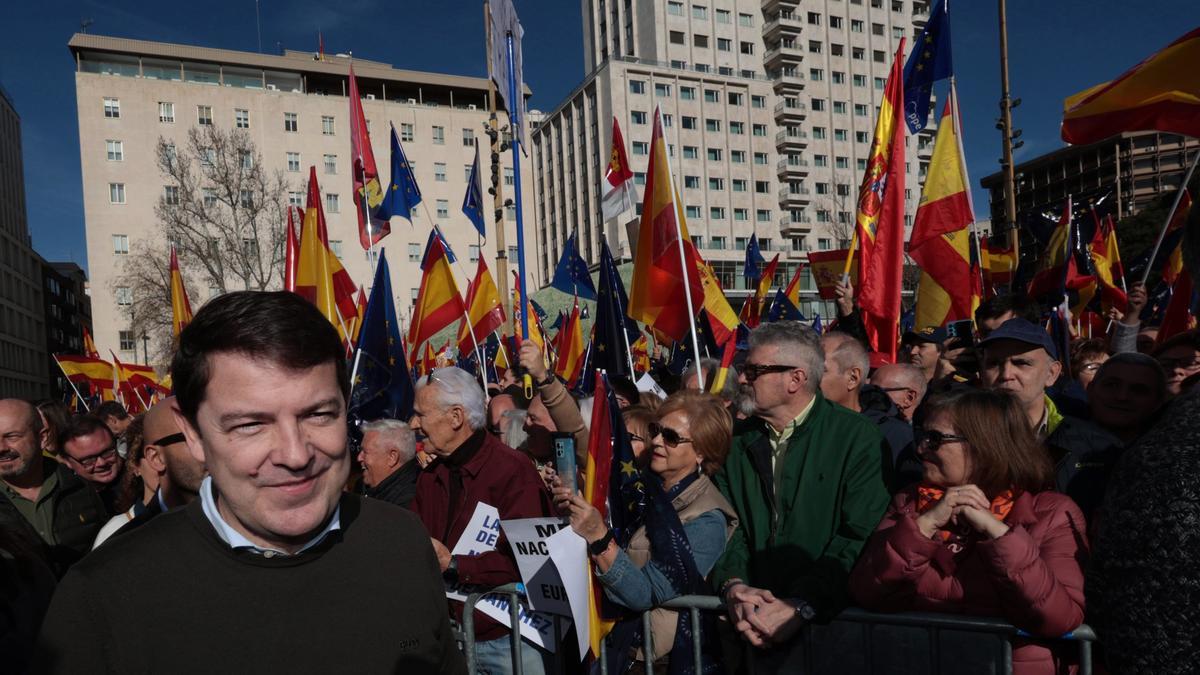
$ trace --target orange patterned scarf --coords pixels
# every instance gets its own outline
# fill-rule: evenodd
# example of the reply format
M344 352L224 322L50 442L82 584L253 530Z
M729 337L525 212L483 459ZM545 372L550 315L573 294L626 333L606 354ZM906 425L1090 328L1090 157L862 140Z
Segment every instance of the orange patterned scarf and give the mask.
M948 574L952 574L957 566L957 559L967 552L979 534L963 519L956 524L949 521L945 527L937 531L937 536L943 544L934 558L942 570ZM945 494L945 489L933 485L923 484L918 487L917 511L920 515L935 507ZM1006 490L991 500L990 511L997 520L1005 521L1013 508L1013 490Z

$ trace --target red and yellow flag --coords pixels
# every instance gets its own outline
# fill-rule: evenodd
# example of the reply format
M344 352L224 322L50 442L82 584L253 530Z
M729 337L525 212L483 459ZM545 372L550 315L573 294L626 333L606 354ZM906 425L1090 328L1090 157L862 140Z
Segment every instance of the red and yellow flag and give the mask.
M650 363L648 339L643 332L638 338L630 347L631 355L635 371L643 373L650 371Z
M1007 287L1011 285L1017 266L1017 259L1010 241L1005 237L1005 243L1000 245L990 245L988 238L984 237L980 240L981 262L984 278L984 290L987 297L994 295L994 289L999 286Z
M68 355L62 354L53 357L66 377L75 384L86 384L98 390L105 389L112 390L114 381L114 372L112 364L96 357L80 355Z
M338 258L330 249L320 191L314 167L310 167L307 200L297 267L295 292L313 303L332 324L342 339L346 341L349 323L357 314L356 287Z
M482 346L489 334L504 324L505 315L497 287L482 256L479 257L475 279L469 283L466 301L467 315L458 333L458 348L461 353L472 353L477 345Z
M1100 288L1102 307L1106 312L1109 308L1115 307L1123 311L1127 303L1127 294L1121 286L1124 275L1114 225L1110 214L1102 223L1097 220L1096 229L1090 249L1096 280Z
M747 298L739 314L739 319L749 328L757 327L761 323L763 305L766 301L779 261L778 252L764 268L760 276L753 296Z
M697 269L704 293L703 307L715 340L717 344L723 344L735 335L740 320L737 314L733 310L717 278L710 265L701 258Z
M84 355L96 359L100 358L93 339L87 327L82 325L82 342Z
M1067 198L1062 215L1050 238L1047 248L1039 261L1037 270L1026 292L1032 298L1063 291L1070 254L1069 247L1071 236L1072 200Z
M409 347L414 350L414 360L421 345L443 329L464 316L465 309L450 267L441 238L436 236L431 238L408 336Z
M183 278L180 269L175 248L172 246L170 250L170 284L172 315L172 323L173 335L177 340L182 330L191 322L193 315Z
M1192 30L1113 80L1093 87L1065 99L1061 134L1064 141L1074 144L1092 143L1125 131L1154 130L1200 138L1200 77L1196 77L1196 64L1200 63L1200 28Z
M360 243L365 251L390 232L390 221L377 218L373 215L383 200L384 196L380 183L356 79L351 64L349 71L350 131L352 165L353 195L360 236ZM368 214L369 213L370 232L368 233ZM364 197L366 201L365 214L363 202Z
M680 340L691 330L694 318L687 310L689 296L693 309L703 306L704 292L697 264L698 257L689 236L682 208L675 190L662 129L661 113L656 106L640 225L629 298L628 315L633 319L655 328L674 340Z
M1166 238L1178 241L1169 254L1162 270L1162 276L1165 283L1169 286L1173 286L1183 270L1182 251L1182 229L1192 204L1190 194L1186 190L1180 198L1180 202L1168 226Z
M837 299L836 286L842 276L845 262L850 253L850 249L837 249L825 251L809 251L808 256L808 261L818 292L819 297L824 300L833 300ZM854 280L858 278L859 261L856 255L852 261L849 273L850 279ZM799 308L797 289L796 301Z
M909 254L921 268L915 310L915 327L942 326L952 321L972 318L979 299L977 289L978 285L971 263L971 239L969 229L974 220L958 141L957 120L948 99L938 129L932 157L909 243Z
M546 342L539 317L533 306L531 297L527 294L527 309L529 318L528 327L529 334L527 339L532 340L544 353L546 349ZM513 323L519 341L522 322L520 307L520 294L521 281L517 272L513 270L513 296L512 300L513 314ZM549 354L543 354L548 358Z
M622 418L613 415L610 406L606 378L598 375L595 380L592 414L589 426L586 471L584 475L583 498L598 510L602 519L607 520L610 492L610 481L613 456L614 431L613 422ZM603 641L616 622L605 618L601 612L603 600L603 588L592 572L592 565L588 564L586 572L589 586L588 599L588 641L593 659L604 658Z
M568 390L573 388L578 380L584 361L584 344L579 305L576 298L573 309L563 326L561 337L558 342L559 351L554 372L566 382Z
M284 290L296 292L296 280L299 252L299 240L296 234L296 221L303 223L304 215L300 209L289 204L287 208L287 215L285 248ZM295 218L298 211L300 218Z
M903 57L905 40L901 39L884 92L867 167L859 193L856 234L859 246L858 288L857 295L871 349L881 354L890 362L895 362L901 304L903 249L904 235L905 123L903 119Z

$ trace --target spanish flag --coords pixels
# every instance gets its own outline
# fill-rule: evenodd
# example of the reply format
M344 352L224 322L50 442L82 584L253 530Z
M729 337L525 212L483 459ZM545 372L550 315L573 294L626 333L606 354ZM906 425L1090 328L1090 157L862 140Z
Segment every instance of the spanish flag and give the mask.
M766 265L758 280L754 295L746 299L739 314L739 319L749 328L757 327L761 323L763 306L766 301L779 261L779 254L776 254L772 260Z
M95 357L79 355L67 355L54 355L53 357L68 380L76 384L85 384L97 390L112 390L114 381L114 370L112 364Z
M1071 199L1067 199L1063 213L1051 236L1046 250L1039 261L1037 270L1027 289L1027 294L1033 299L1044 295L1064 292L1068 272L1067 267L1071 253L1071 230L1072 208ZM1061 296L1055 296L1051 299L1056 304L1061 301Z
M572 311L561 330L561 335L558 342L559 352L554 372L565 381L568 389L573 389L581 372L584 359L584 344L579 305L576 300Z
M172 323L173 335L177 340L182 330L192 321L192 311L180 269L175 249L173 245L170 250L170 284L172 315Z
M1200 138L1200 79L1197 75L1197 66L1200 62L1200 27L1189 32L1110 82L1102 83L1065 99L1061 134L1064 141L1074 144L1092 143L1125 131L1154 130Z
M86 326L82 326L82 342L84 355L96 359L100 358L93 339L89 331Z
M661 112L656 106L641 218L629 299L628 314L633 319L655 328L674 340L682 340L692 328L694 317L687 312L689 295L693 309L703 306L704 291L697 265L698 257L689 236L683 212L669 167L666 144L663 137Z
M735 335L737 328L741 322L737 314L733 310L717 278L710 265L701 259L697 268L704 294L704 300L703 307L715 340L717 344L723 344Z
M546 349L546 343L539 316L534 308L532 298L527 294L527 309L529 317L528 328L529 335L527 339L532 340L544 353ZM518 333L518 340L522 321L520 307L520 294L521 280L517 272L513 270L513 297L512 301L514 330ZM551 355L543 354L547 359Z
M482 256L479 257L475 279L468 286L466 302L467 314L458 333L458 348L460 353L473 353L477 344L482 345L489 334L504 324L505 315L497 287Z
M1124 273L1113 222L1110 214L1102 223L1097 217L1096 231L1090 248L1095 277L1100 289L1102 305L1105 310L1114 307L1124 310L1127 303L1127 293L1118 285L1123 283Z
M287 208L287 216L285 244L284 290L295 293L299 248L299 241L296 234L296 221L303 222L304 216L300 209L289 204ZM299 211L299 219L295 216Z
M606 520L611 497L610 491L615 443L629 443L619 411L615 409L615 400L610 391L606 377L599 375L595 379L595 385L584 476L583 498L598 510L602 519ZM586 571L589 586L588 601L588 625L576 627L581 631L586 630L591 654L594 659L604 659L603 641L616 622L603 616L604 595L603 588L592 572L592 566L588 563ZM622 503L616 502L613 508L622 508Z
M812 275L817 288L819 297L824 300L836 300L836 285L841 279L845 262L850 253L850 249L836 249L825 251L810 251L807 256ZM849 276L852 280L858 278L859 261L856 255L852 261Z
M314 165L310 170L307 199L296 276L296 293L313 303L331 323L338 332L340 338L346 341L348 324L357 315L356 288L337 256L330 250L326 224Z
M909 254L921 268L915 311L915 327L942 326L954 321L972 318L974 307L978 305L979 283L972 266L970 227L974 220L958 141L957 120L951 105L952 95L946 104L938 131L931 162L916 215L909 245Z
M901 38L884 92L867 167L859 193L856 234L859 246L858 290L857 294L871 350L881 354L889 362L895 362L901 304L903 250L904 236L905 123L903 119L903 88L902 63L905 41Z
M440 237L431 235L417 299L415 303L408 338L409 347L414 350L414 361L421 345L443 329L464 316L465 309L455 281Z
M1185 191L1167 229L1166 235L1164 239L1164 246L1169 246L1170 251L1162 271L1162 277L1167 286L1173 286L1183 270L1182 253L1182 243L1183 227L1192 204L1190 193Z
M995 294L994 289L998 286L1007 287L1011 285L1017 266L1017 258L1010 243L1006 237L1004 244L990 244L988 237L983 237L980 242L981 261L985 284L985 294L989 297Z
M356 79L351 65L349 71L350 131L352 165L353 195L359 229L360 243L366 251L390 232L390 221L375 217L375 211L383 201L384 195L380 183Z

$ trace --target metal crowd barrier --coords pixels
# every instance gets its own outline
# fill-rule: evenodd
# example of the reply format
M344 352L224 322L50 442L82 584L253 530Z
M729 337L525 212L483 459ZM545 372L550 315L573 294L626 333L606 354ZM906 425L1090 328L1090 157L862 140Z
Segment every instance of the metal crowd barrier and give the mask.
M1084 624L1057 639L1035 638L1001 619L921 612L877 613L849 607L828 624L810 624L795 639L790 656L782 659L788 672L853 674L886 672L909 673L995 672L1004 675L1012 674L1013 639L1027 638L1048 646L1057 641L1076 642L1079 650L1079 675L1092 675L1092 643L1098 639L1092 628ZM465 654L469 673L475 673L474 606L486 595L498 594L508 596L512 625L519 625L521 587L513 583L498 588L467 595L459 640ZM693 626L700 626L700 611L724 612L724 605L717 596L686 595L665 602L661 607L690 612ZM760 651L744 643L743 661L749 674L763 669ZM514 675L522 675L519 632L510 631ZM653 654L649 610L642 615L644 639L643 654ZM697 673L700 669L702 638L700 629L692 637L692 656ZM550 672L566 672L560 649L556 665ZM600 659L600 674L607 675L606 659ZM644 673L654 675L653 663L646 662ZM555 635L559 634L559 620L555 618ZM908 660L915 654L924 664Z

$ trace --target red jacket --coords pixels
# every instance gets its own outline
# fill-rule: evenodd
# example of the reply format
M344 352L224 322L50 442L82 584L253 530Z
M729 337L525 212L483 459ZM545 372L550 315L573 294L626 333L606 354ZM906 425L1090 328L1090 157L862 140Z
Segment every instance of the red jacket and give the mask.
M490 434L479 430L455 452L481 443L478 451L462 467L462 501L455 513L450 513L450 469L444 460L437 461L420 474L416 486L416 495L411 507L433 537L452 550L473 516L477 504L481 502L494 506L499 512L501 520L543 517L551 514L550 496L530 459L505 445ZM501 531L495 551L472 557L455 556L460 583L490 588L521 580L519 571L507 540ZM476 611L476 638L480 641L495 639L507 634L505 627ZM463 606L460 602L451 602L451 615L461 623Z
M955 571L947 575L932 557L943 544L922 535L916 523L916 485L898 493L865 547L849 579L849 591L857 603L871 611L923 611L1001 617L1033 635L1056 638L1078 627L1084 619L1083 567L1087 553L1086 526L1082 513L1070 498L1056 492L1023 493L1016 497L1006 522L1011 530L996 540L979 539L958 559ZM1042 644L1016 641L1013 658L1014 674L1023 675L1068 672L1077 647L1067 644L1049 648Z

